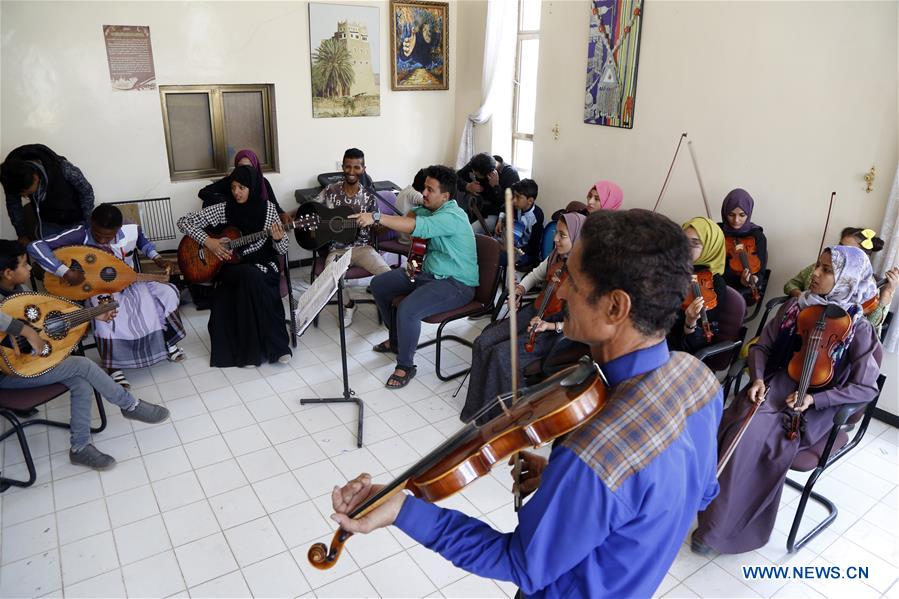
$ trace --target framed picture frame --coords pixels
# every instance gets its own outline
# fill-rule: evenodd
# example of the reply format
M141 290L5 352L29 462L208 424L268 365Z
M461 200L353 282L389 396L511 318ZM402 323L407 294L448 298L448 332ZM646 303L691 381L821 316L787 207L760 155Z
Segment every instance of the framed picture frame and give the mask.
M391 90L398 91L449 90L449 55L448 51L449 7L448 3L413 0L391 0L389 7L391 17L390 38Z

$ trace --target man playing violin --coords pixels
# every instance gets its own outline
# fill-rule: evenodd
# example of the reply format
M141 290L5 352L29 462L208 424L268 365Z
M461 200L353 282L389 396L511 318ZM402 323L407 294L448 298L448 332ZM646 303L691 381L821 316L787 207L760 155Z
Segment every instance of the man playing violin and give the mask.
M481 576L514 582L526 597L651 597L673 562L697 510L705 507L717 493L715 435L722 407L720 386L705 366L688 354L668 351L664 339L683 300L692 270L688 243L681 229L667 218L640 209L621 212L602 211L588 217L566 265L568 276L558 292L569 308L564 323L566 335L590 345L594 359L601 367L609 383L606 407L555 444L548 462L527 453L527 477L520 485L537 490L518 513L518 526L504 535L478 519L398 493L358 520L346 515L377 488L366 473L332 492L333 518L346 531L365 533L392 524L461 568Z

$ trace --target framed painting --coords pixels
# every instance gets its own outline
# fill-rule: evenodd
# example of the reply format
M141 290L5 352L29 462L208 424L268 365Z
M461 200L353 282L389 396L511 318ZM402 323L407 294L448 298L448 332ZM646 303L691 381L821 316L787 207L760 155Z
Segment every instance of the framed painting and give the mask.
M360 116L378 116L380 112L380 32L379 9L374 6L309 3L309 15L313 118L351 117Z
M588 41L588 50L584 123L624 128L633 128L638 63L643 15L643 0L591 0Z
M391 26L391 89L397 91L432 90L448 90L448 3L406 0L390 0Z

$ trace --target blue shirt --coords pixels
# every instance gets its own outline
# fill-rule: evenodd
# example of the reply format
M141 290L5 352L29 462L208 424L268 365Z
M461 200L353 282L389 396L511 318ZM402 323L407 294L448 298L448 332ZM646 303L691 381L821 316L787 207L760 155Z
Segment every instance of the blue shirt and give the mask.
M512 533L500 533L478 519L407 496L395 525L421 544L437 552L460 568L481 576L515 583L527 597L651 597L673 562L697 511L703 509L719 492L714 473L717 454L716 433L722 409L720 388L715 399L686 418L686 427L673 443L640 471L626 479L616 491L611 491L590 467L566 446L559 445L553 450L537 491L518 513L519 524ZM669 354L664 342L620 357L602 366L610 385L653 370L668 362Z

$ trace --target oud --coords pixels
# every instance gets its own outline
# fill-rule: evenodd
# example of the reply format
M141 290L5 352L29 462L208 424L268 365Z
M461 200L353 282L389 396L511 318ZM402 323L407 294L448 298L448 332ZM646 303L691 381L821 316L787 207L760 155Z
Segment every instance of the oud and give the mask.
M168 283L170 278L168 274L146 274L136 272L123 261L106 251L97 247L82 245L75 245L56 249L53 254L70 269L84 273L84 282L73 286L62 278L50 273L45 273L44 284L47 292L54 295L81 301L100 294L108 294L120 292L135 282L145 282L150 281Z
M29 325L36 330L44 344L39 348L33 348L23 336L14 336L0 331L0 370L5 374L28 378L36 377L51 370L69 356L85 334L89 321L99 315L117 308L119 303L112 301L90 308L84 308L73 302L44 293L24 292L11 295L0 303L0 311Z

